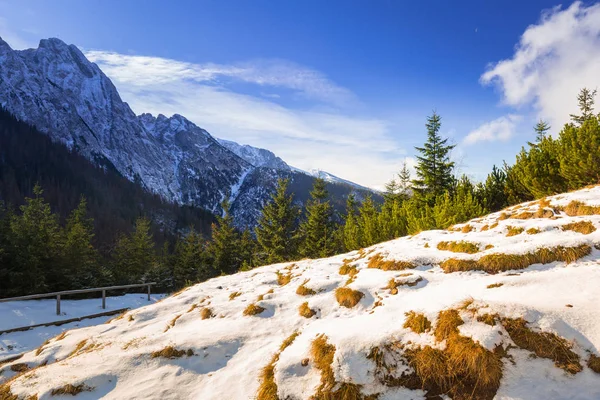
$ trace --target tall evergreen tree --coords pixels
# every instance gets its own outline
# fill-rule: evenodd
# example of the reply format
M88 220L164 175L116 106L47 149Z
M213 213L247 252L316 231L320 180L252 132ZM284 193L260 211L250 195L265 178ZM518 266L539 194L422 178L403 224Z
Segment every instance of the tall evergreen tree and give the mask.
M361 234L357 216L357 203L354 194L350 193L347 199L345 220L343 227L343 242L345 250L348 251L359 249L361 244Z
M93 227L93 219L88 216L87 211L87 200L82 196L79 205L71 214L67 221L64 253L66 266L68 273L69 287L94 287L96 283L96 279L99 273L99 255L92 243L94 236Z
M289 184L289 180L285 179L279 179L276 192L274 193L270 202L266 204L262 211L262 214L255 229L258 246L257 261L262 264L269 264L282 262L291 260L295 258L297 254L297 246L296 241L297 228L298 208L293 205L293 197L287 193Z
M541 119L537 122L537 123L534 128L534 130L536 134L536 143L538 143L542 141L547 135L547 133L550 129L550 125L545 121Z
M380 233L381 232L378 221L378 217L376 205L371 196L367 196L364 201L363 201L359 210L359 227L361 234L361 247L366 247L379 242L381 238Z
M481 191L481 195L483 204L489 211L493 212L498 211L504 208L508 205L507 197L505 191L506 179L507 179L505 171L498 168L494 165L490 174L488 175Z
M581 126L584 122L588 120L594 116L594 109L595 97L597 93L597 89L591 90L587 88L582 88L577 97L578 104L580 111L581 115L570 114L572 121Z
M326 184L323 179L317 178L315 182L306 205L306 220L300 225L300 233L302 240L300 250L302 256L310 258L320 258L333 255L337 249L335 229L335 225L333 221L333 209L328 198L328 193L326 189Z
M118 241L115 250L115 259L113 273L118 283L133 283L141 281L145 273L150 270L154 262L155 255L153 238L150 229L150 222L146 217L141 217L136 220L133 232L129 235L122 235Z
M241 268L240 251L240 235L234 225L233 217L230 212L230 205L228 200L224 200L221 205L223 210L223 216L217 216L217 223L212 225L212 240L208 247L208 252L212 262L213 270L218 274L229 274L237 272Z
M434 204L436 198L452 188L454 180L453 176L454 162L450 161L450 152L456 146L447 144L448 138L442 139L439 133L441 126L441 117L434 112L432 116L428 117L426 126L427 130L427 139L423 147L416 147L416 149L421 155L417 157L417 161L416 169L417 179L413 180L413 189L417 198L428 203L430 206Z
M401 169L398 175L398 187L400 198L401 200L405 200L409 198L410 194L411 184L411 174L408 168L406 160L405 160Z
M204 243L203 238L192 229L182 240L177 242L175 252L175 259L173 269L173 277L175 287L180 288L207 278L209 276L202 276L203 269L205 261L204 248Z
M598 117L593 116L584 121L581 126L566 125L560 134L560 146L556 151L560 166L560 174L569 189L576 189L589 184L596 184L600 183L600 122ZM563 191L566 186L560 186L556 189Z
M249 229L245 229L242 233L240 240L240 255L241 269L245 271L249 270L255 266L255 259L254 255L256 251L256 242L253 237Z

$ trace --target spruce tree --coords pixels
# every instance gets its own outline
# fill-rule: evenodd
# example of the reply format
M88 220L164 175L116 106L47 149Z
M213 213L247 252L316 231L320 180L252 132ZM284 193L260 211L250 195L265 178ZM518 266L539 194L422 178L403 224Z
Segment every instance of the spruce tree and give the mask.
M487 177L482 189L480 190L482 203L490 212L498 211L508 206L508 200L505 192L505 188L507 176L505 171L498 168L494 165L491 172Z
M154 262L155 255L153 238L150 229L150 222L146 217L141 217L136 220L133 232L129 235L122 235L118 241L115 250L115 259L113 267L113 274L118 283L127 284L140 282L146 272L150 270Z
M245 229L242 233L240 240L240 254L241 270L247 271L253 268L256 264L254 263L255 259L254 255L256 251L256 242L253 237L249 229Z
M579 115L574 114L570 114L571 120L580 126L585 122L594 116L594 109L595 97L597 93L597 89L591 90L587 88L583 88L578 95L577 98L578 103L581 114Z
M272 196L270 202L265 205L255 231L258 244L257 253L257 262L261 264L269 264L282 262L291 260L295 258L297 254L297 247L296 243L298 208L293 205L293 200L292 196L287 194L289 184L289 180L285 179L279 179L276 191Z
M68 275L64 277L70 281L69 288L84 287L94 287L99 270L99 254L92 244L94 237L93 219L88 216L86 199L82 195L79 205L71 214L67 221L64 253L66 266L68 270Z
M192 229L183 239L178 241L176 245L173 269L173 274L174 284L176 288L184 287L197 282L201 280L209 278L201 275L203 269L203 265L205 261L204 252L203 238Z
M565 185L570 189L577 189L590 184L596 184L600 183L600 122L598 117L593 116L588 119L579 127L571 124L566 125L560 135L560 146L556 151L560 166L560 175L565 181ZM564 191L564 187L560 185L557 189Z
M401 169L398 175L398 185L399 195L401 200L406 200L410 197L411 181L411 174L408 168L406 160L405 160Z
M546 121L540 119L536 125L535 124L534 130L536 134L536 143L538 143L542 141L547 135L548 130L549 132L550 126Z
M316 177L310 196L311 196L306 205L306 220L300 225L300 233L302 240L300 248L300 252L303 257L314 258L320 258L333 255L337 249L335 229L335 225L333 221L333 209L328 198L328 193L326 189L326 182L322 179Z
M379 225L377 209L371 196L367 196L364 201L363 201L359 210L359 227L361 234L361 247L365 247L370 246L381 241L381 230Z
M430 205L434 204L436 198L452 188L454 180L453 176L454 162L450 161L450 152L456 146L447 144L448 138L442 139L439 133L441 126L441 117L434 112L432 116L428 117L426 126L427 130L427 140L423 147L416 147L416 149L421 155L417 157L417 162L416 169L417 179L413 180L412 185L416 195L419 200L424 201Z
M234 225L233 217L230 213L230 205L228 201L224 200L221 205L223 211L223 215L217 217L217 223L212 225L212 239L208 247L208 252L212 262L212 266L214 273L221 274L229 274L237 272L241 268L240 253L240 235Z
M352 193L348 195L346 206L346 213L343 228L343 243L346 251L352 251L360 248L362 243L360 228L357 216L357 203L354 194Z
M42 196L43 190L37 185L33 189L34 198L26 198L25 204L20 207L21 215L13 215L10 222L10 244L14 260L13 269L9 271L13 284L10 292L25 293L41 293L47 291L66 289L67 283L64 278L65 266L63 257L64 237L58 221L58 216L51 211L49 204L45 202Z

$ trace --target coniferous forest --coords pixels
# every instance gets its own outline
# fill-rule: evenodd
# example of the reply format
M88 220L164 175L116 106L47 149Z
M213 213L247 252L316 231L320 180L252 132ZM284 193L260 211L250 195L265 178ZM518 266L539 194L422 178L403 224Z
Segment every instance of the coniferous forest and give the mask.
M155 281L160 291L172 291L209 278L272 263L324 257L369 246L380 242L430 229L441 229L516 204L600 182L600 116L594 112L594 91L582 89L577 99L580 111L559 132L541 120L533 129L537 138L524 146L513 163L494 167L483 182L474 182L465 175L457 177L451 155L453 145L439 134L443 118L435 113L426 118L424 144L416 148L418 155L414 175L406 164L386 187L382 203L370 197L361 202L348 195L345 213L335 212L324 181L317 179L303 210L299 208L287 180L281 180L254 231L236 229L227 202L223 203L224 214L216 217L204 210L171 204L124 178L108 166L100 167L0 110L0 297L78 288Z

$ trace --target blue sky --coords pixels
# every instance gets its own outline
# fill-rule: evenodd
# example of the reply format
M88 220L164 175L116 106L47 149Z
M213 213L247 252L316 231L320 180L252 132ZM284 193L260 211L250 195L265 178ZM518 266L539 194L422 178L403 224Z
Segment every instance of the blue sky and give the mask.
M136 113L182 114L219 137L270 149L292 165L306 169L318 168L371 187L380 187L393 176L405 158L412 164L416 146L425 140L424 119L435 109L442 117L442 132L458 145L453 154L460 171L481 180L493 166L505 160L512 162L518 149L533 137L532 126L540 116L550 121L556 133L575 108L575 95L581 86L600 86L600 11L598 5L566 2L542 1L343 1L152 1L0 0L0 35L15 48L35 47L40 38L55 37L77 45L106 72Z

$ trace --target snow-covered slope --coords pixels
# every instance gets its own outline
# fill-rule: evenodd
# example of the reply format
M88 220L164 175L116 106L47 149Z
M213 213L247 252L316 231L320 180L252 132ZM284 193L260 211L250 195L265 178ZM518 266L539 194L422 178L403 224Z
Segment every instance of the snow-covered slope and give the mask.
M307 399L316 394L330 394L335 398L422 399L436 393L429 380L446 379L453 384L447 398L550 399L600 399L600 290L600 229L600 186L517 206L445 231L427 231L335 257L267 266L198 284L156 304L126 313L123 317L103 325L70 331L17 360L0 366L0 392L48 399L53 390L70 385L91 391L79 393L78 398L136 399ZM439 242L466 242L476 246L473 254L438 250ZM452 376L440 375L441 370L419 364L428 354L439 355L438 361L451 366ZM406 326L411 311L428 318L420 334ZM360 292L353 307L341 306L335 296L349 290ZM459 321L446 330L440 311L453 310ZM504 272L468 271L445 273L458 265ZM570 257L572 262L535 263L535 256L548 261L554 257ZM478 392L489 375L498 379L497 384ZM479 368L482 372L469 382L465 371ZM308 308L306 317L298 314L304 302ZM256 315L247 315L252 305L260 307Z
M154 116L147 114L136 116L127 103L123 102L111 80L75 46L66 44L58 39L41 40L38 49L16 51L0 38L0 105L17 117L101 165L114 168L128 179L139 182L148 189L173 202L201 207L216 212L220 212L220 203L227 197L231 200L236 223L241 227L254 226L264 203L271 197L278 177L294 177L294 172L279 158L269 151L225 141L221 143L204 130L177 113L169 118L162 115Z
M370 189L347 180L334 175L322 170L314 169L304 173L306 173L317 178L321 178L327 182L335 184L342 184L350 186L359 189L372 191L374 189Z

